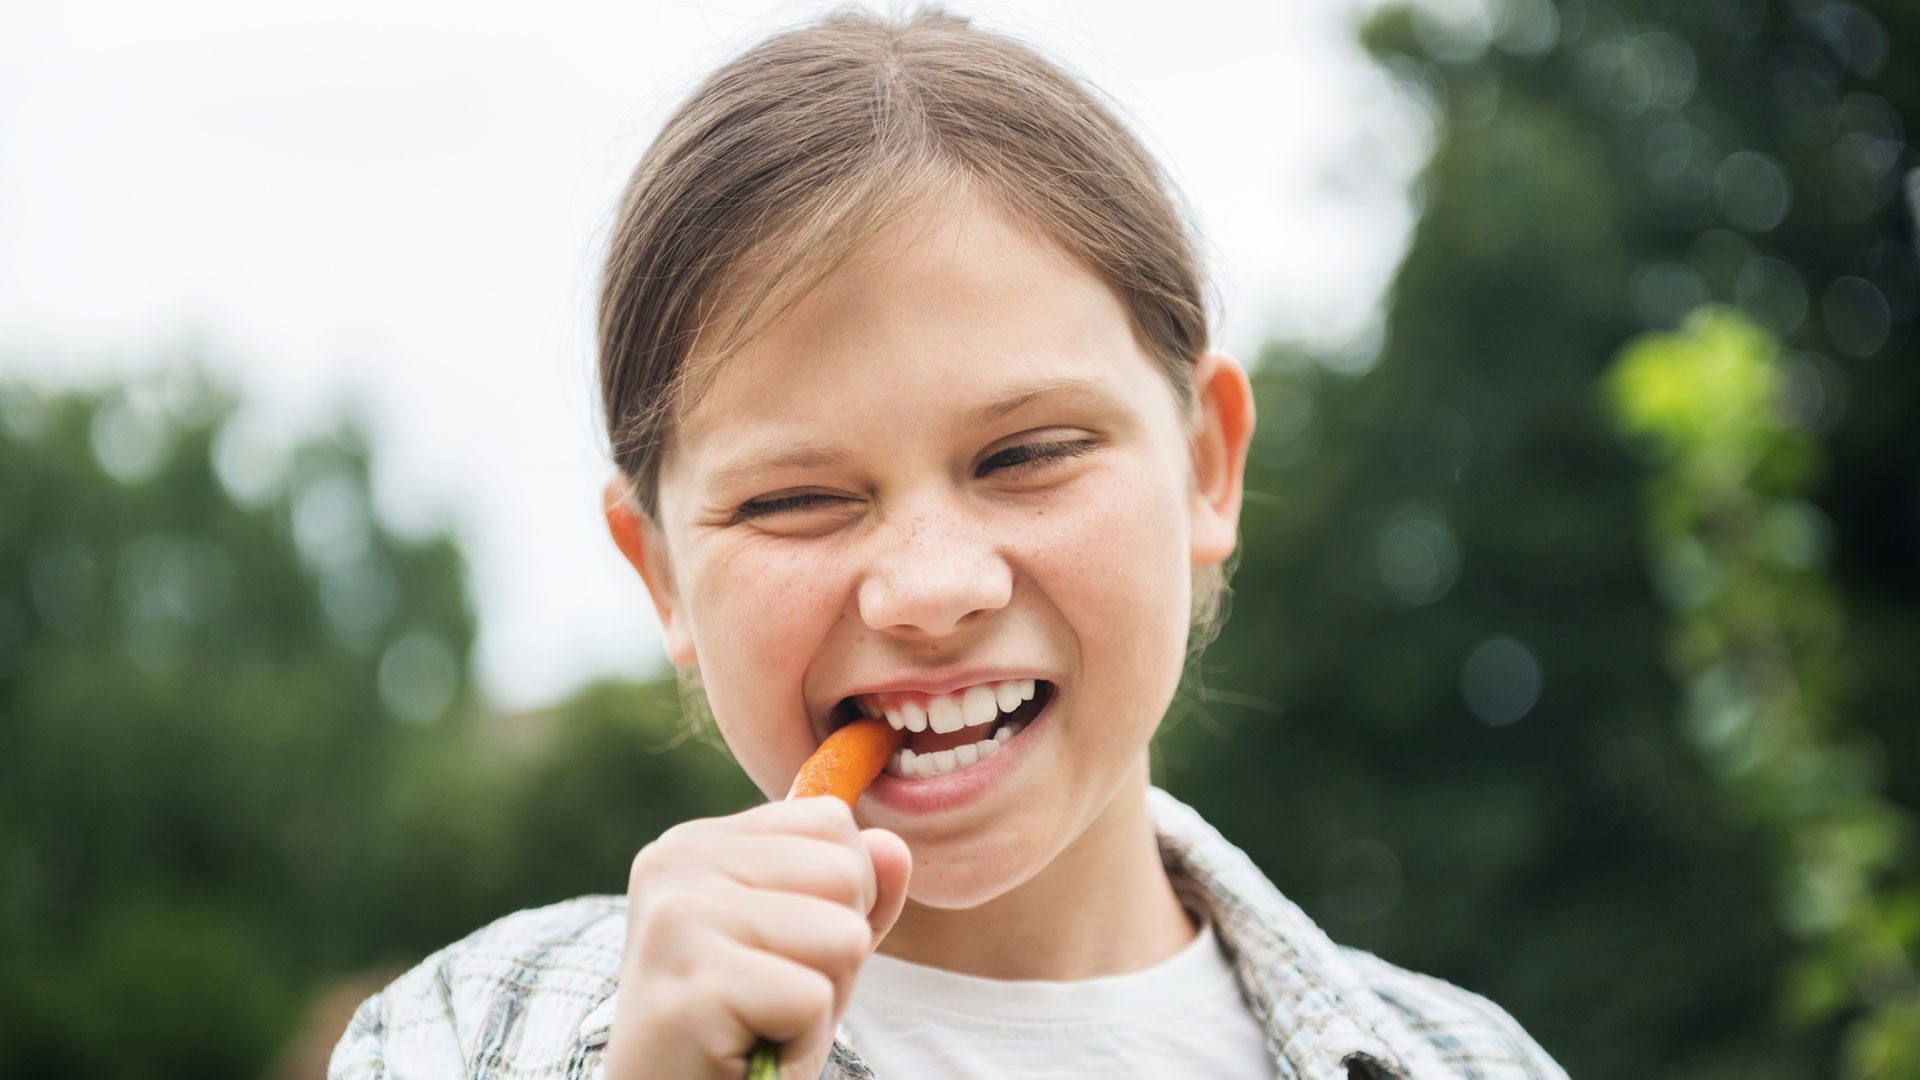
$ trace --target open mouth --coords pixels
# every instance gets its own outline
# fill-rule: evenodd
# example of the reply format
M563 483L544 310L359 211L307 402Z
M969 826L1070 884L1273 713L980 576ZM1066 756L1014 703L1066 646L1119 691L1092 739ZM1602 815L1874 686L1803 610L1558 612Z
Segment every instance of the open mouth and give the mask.
M836 728L862 715L884 716L895 728L910 731L906 745L890 759L884 771L902 779L924 779L959 771L987 758L1027 726L1047 705L1056 691L1053 685L1043 680L1016 680L992 684L984 684L924 700L912 699L889 702L883 707L879 702L850 698L842 700L834 710L832 725Z

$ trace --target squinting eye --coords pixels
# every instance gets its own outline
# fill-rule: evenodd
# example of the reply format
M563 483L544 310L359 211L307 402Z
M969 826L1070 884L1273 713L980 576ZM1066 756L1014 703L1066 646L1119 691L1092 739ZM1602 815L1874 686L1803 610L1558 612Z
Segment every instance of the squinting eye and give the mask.
M820 493L804 493L757 498L742 504L735 510L733 521L738 521L816 507L841 501L841 497Z
M1081 439L1024 444L1000 451L983 460L976 470L976 476L983 477L995 471L1019 470L1023 467L1031 467L1050 461L1081 456L1092 452L1097 447L1092 439Z

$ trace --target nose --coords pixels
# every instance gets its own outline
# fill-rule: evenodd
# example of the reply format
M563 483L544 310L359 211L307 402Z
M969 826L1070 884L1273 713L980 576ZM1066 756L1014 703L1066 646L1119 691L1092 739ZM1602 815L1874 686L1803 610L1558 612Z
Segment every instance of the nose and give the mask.
M936 639L950 635L972 620L1007 606L1012 594L1012 570L980 524L963 513L928 509L881 525L868 569L858 586L857 601L862 620L871 628L904 637Z

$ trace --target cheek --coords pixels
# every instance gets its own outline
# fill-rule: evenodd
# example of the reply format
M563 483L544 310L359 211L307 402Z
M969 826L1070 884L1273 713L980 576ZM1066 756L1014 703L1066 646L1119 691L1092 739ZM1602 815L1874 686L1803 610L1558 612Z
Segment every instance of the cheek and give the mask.
M778 647L809 627L837 613L844 591L837 566L792 544L750 544L718 554L693 570L688 593L696 642L701 645L703 664L708 656L758 663L767 659L770 647L778 655L785 655Z
M1191 580L1181 490L1167 482L1138 483L1141 470L1116 470L1074 503L1072 513L1051 512L1038 520L1048 539L1031 553L1041 585L1075 628L1086 661L1131 666L1142 679L1162 680L1170 664L1175 679L1184 660ZM1139 688L1130 678L1122 678L1130 687Z
M829 562L769 543L725 552L688 569L685 584L702 677L715 718L734 755L764 789L812 747L806 718L802 675L843 608L844 590L835 567Z

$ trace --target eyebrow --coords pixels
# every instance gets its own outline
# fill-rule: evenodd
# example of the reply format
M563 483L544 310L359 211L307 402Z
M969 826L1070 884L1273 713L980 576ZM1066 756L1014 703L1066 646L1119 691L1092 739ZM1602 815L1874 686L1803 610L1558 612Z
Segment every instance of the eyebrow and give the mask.
M825 444L802 444L765 454L749 454L717 470L710 480L710 487L724 488L744 479L769 471L791 470L827 469L851 465L854 461L853 455L845 449Z
M960 430L969 430L990 425L1011 415L1037 400L1048 397L1063 396L1083 397L1099 401L1109 400L1109 393L1094 380L1078 378L1061 378L1047 381L969 410L964 414L959 423Z

